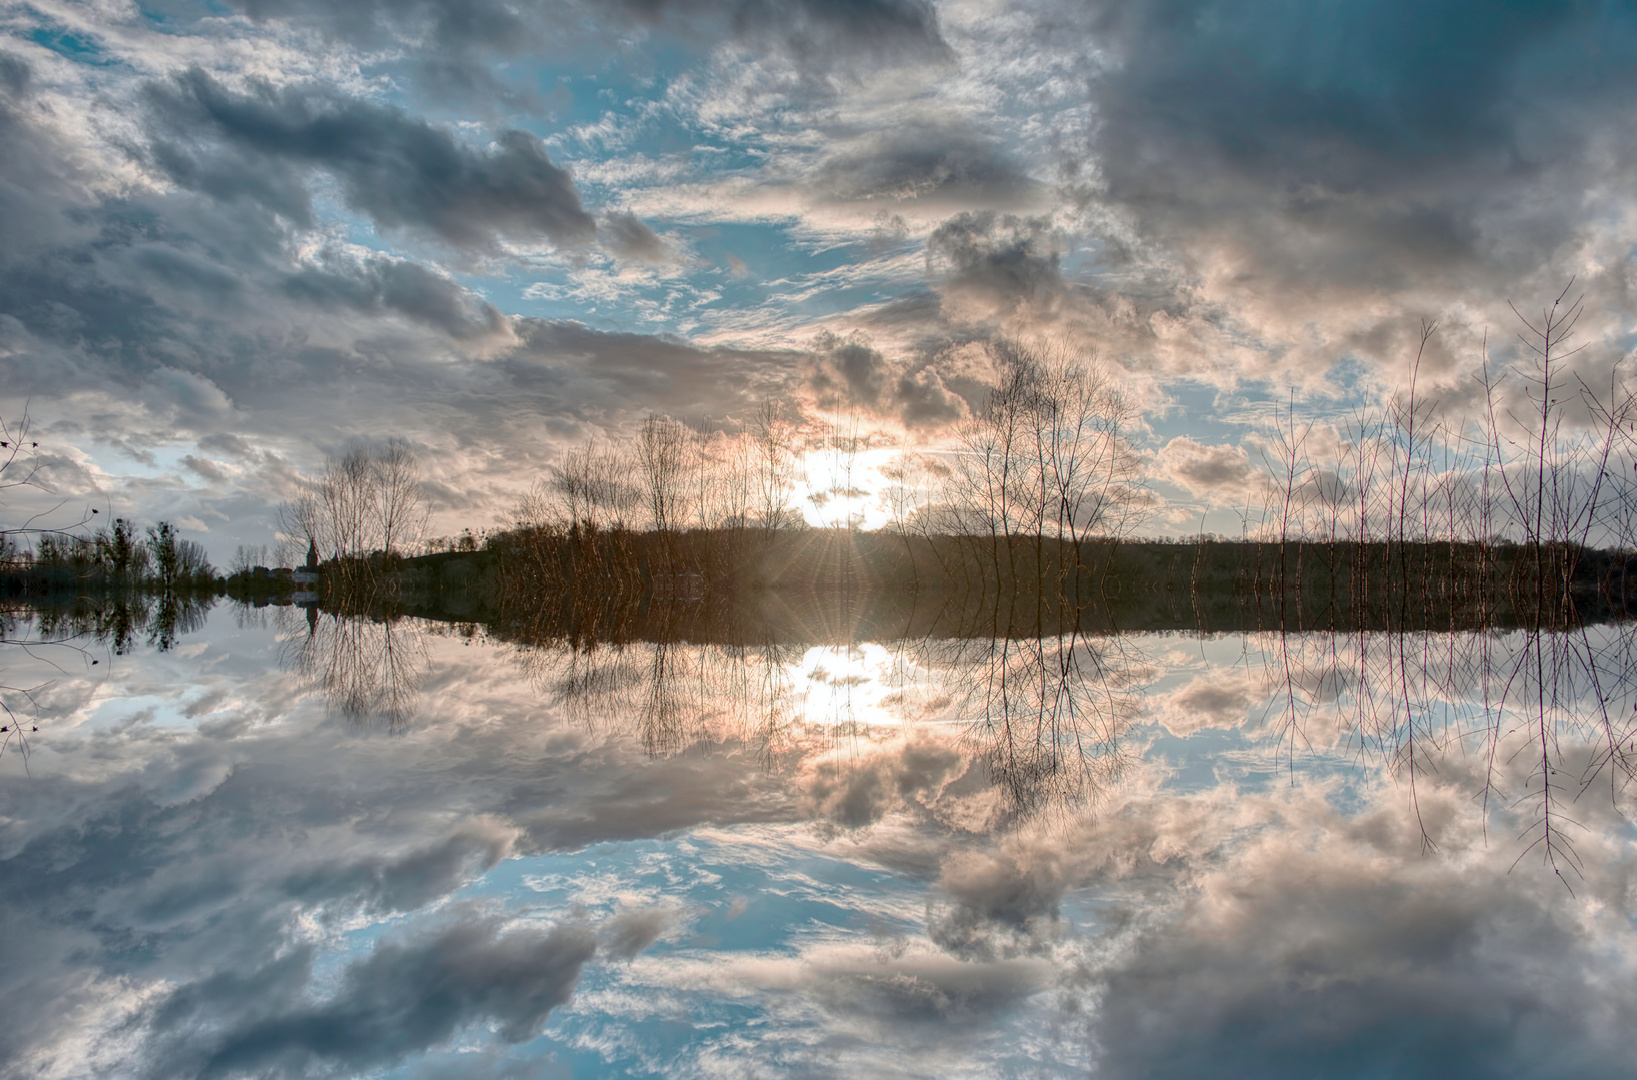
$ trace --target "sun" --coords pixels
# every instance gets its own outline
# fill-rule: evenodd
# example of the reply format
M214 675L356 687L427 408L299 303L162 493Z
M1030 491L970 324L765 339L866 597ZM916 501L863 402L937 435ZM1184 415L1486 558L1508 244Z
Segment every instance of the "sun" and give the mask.
M794 492L794 501L807 522L816 527L861 527L865 529L878 529L890 523L891 515L881 494L888 484L881 471L896 455L896 451L881 448L861 449L851 453L826 447L807 451L798 460L799 472Z

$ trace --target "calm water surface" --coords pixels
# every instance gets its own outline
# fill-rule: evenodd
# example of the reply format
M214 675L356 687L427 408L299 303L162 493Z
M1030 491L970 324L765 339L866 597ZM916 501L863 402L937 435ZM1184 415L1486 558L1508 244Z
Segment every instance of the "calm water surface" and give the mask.
M520 647L447 624L308 621L300 609L217 610L167 651L138 646L118 656L103 642L6 647L4 683L35 690L26 757L14 738L0 763L0 937L6 1077L1013 1077L1628 1076L1637 1017L1637 843L1626 785L1636 690L1629 628L1599 626L1574 634L1128 636L1024 641L799 642L736 646L641 643L584 652Z

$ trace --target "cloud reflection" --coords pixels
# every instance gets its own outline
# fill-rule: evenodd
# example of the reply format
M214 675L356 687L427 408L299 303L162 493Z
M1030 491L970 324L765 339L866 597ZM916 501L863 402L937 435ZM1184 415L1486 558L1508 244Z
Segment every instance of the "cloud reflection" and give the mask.
M416 637L417 623L266 630L215 612L196 650L120 667L101 694L127 697L152 677L217 679L212 706L181 723L96 715L87 698L56 698L64 717L30 759L34 777L2 791L0 926L8 941L6 1055L18 1076L340 1076L389 1067L440 1076L467 1059L479 1076L540 1068L704 1076L724 1069L821 1075L1190 1074L1618 1077L1636 1004L1626 821L1600 788L1576 803L1574 894L1532 858L1514 867L1538 805L1482 793L1527 780L1530 769L1433 737L1512 681L1517 719L1533 715L1531 638L1365 639L1361 650L1319 636L1209 640L1191 652L1172 639L952 640L810 648L635 642L592 650L524 649L474 636L420 633L419 708L394 726L359 724L325 700L322 657L290 672L267 668L281 633L378 661L385 633ZM1550 720L1565 766L1595 762L1602 730L1582 679L1564 678ZM1409 685L1421 747L1412 766L1392 717ZM1625 630L1591 628L1592 660L1609 674ZM827 716L803 698L818 671ZM1305 738L1290 758L1290 702ZM1018 798L1019 772L1044 793Z

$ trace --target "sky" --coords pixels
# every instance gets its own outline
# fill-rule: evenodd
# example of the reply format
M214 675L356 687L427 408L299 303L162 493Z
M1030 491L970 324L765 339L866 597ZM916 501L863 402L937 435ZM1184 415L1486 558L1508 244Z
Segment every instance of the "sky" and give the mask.
M348 443L405 437L424 461L437 531L492 526L565 447L597 433L627 434L650 412L733 429L769 397L791 403L816 425L845 412L887 447L934 447L984 402L992 341L1053 344L1103 365L1142 412L1137 438L1160 496L1153 529L1197 529L1200 507L1234 502L1258 425L1289 399L1320 417L1375 403L1403 383L1423 319L1441 324L1421 377L1451 402L1469 400L1485 341L1502 364L1515 348L1510 301L1531 312L1573 282L1587 297L1579 370L1600 378L1635 342L1637 14L1630 3L1509 3L902 0L450 0L37 1L0 5L0 416L30 419L52 495L7 492L8 511L56 504L174 521L224 563L236 544L271 541L270 507Z

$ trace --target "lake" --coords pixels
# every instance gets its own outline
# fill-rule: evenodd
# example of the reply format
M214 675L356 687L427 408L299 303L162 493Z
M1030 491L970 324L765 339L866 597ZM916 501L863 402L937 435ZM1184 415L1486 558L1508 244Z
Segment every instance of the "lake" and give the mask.
M614 643L527 642L501 628L426 619L344 619L313 608L219 604L170 635L148 637L20 613L5 629L10 738L0 762L0 936L6 1077L382 1076L401 1077L1611 1076L1626 1075L1637 1008L1637 835L1631 826L1637 632L1621 622L1553 630L1063 633L1034 638L864 635L840 618L718 640L649 634Z

